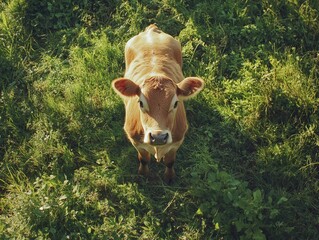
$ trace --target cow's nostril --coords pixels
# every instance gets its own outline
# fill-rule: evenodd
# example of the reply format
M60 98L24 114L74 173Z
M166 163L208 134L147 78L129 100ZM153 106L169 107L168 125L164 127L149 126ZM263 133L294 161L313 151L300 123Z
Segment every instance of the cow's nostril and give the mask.
M150 133L150 139L152 144L156 143L155 142L155 138L154 138L152 133Z
M151 144L156 145L162 145L167 143L169 136L169 134L167 133L163 134L159 133L160 134L154 134L150 133L150 140Z
M163 142L164 141L166 143L168 139L169 134L168 133L164 134Z

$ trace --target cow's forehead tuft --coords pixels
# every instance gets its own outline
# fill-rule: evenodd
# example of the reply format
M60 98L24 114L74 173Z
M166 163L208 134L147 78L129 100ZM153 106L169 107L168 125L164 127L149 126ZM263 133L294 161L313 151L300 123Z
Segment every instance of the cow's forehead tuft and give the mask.
M169 78L161 76L154 76L156 77L152 77L145 80L143 86L142 86L144 91L147 92L153 92L153 90L158 91L162 91L167 93L165 94L169 94L175 92L176 92L176 84Z

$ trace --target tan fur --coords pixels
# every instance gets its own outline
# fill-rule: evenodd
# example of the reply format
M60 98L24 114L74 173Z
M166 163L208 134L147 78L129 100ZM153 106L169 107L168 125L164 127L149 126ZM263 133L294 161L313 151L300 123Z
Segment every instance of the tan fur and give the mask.
M166 180L171 180L174 176L173 164L175 160L176 152L184 140L184 136L188 128L183 101L191 95L194 95L203 88L203 81L198 78L192 78L196 80L189 81L185 84L184 77L182 73L182 56L180 43L172 37L158 29L156 25L151 25L145 29L146 30L128 41L125 47L125 57L126 69L124 79L118 79L113 81L113 87L123 98L126 110L124 129L129 139L137 150L139 152L138 157L140 161L139 174L146 174L149 172L147 164L150 159L150 154L154 155L159 162L162 158L167 167L165 174ZM155 146L149 143L147 131L154 132L165 132L169 133L169 138L167 144L163 145ZM140 109L139 101L143 101L143 109ZM177 108L173 107L177 100L179 100ZM178 97L181 92L184 96ZM179 82L182 88L179 88Z
M182 56L180 43L171 36L161 31L154 25L150 25L146 30L128 41L125 48L126 71L125 76L140 85L145 79L155 76L159 76L163 75L173 80L177 83L184 79L181 69L182 65Z

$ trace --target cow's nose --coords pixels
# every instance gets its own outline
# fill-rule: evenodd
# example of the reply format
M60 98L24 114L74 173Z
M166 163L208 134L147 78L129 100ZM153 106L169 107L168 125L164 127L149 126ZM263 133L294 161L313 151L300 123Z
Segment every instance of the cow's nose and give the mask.
M168 139L169 135L168 133L150 133L150 138L152 146L153 145L162 145L166 144Z

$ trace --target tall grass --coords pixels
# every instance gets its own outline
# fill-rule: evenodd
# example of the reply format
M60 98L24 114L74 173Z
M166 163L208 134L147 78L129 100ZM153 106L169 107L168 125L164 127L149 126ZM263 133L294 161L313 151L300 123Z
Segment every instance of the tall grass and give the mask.
M318 191L318 124L319 7L316 1L226 1L99 1L45 1L5 0L0 6L0 239L288 239L317 239L319 226ZM151 163L151 178L145 179L137 176L136 151L127 141L123 132L124 110L121 100L111 91L110 82L124 73L124 45L127 40L155 21L161 29L176 37L183 45L184 76L199 76L205 79L206 87L198 97L185 104L190 128L184 143L177 155L176 169L178 177L173 185L167 186L161 179L164 168L161 164Z

